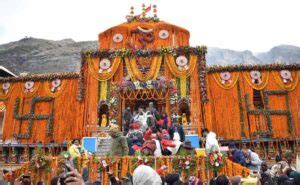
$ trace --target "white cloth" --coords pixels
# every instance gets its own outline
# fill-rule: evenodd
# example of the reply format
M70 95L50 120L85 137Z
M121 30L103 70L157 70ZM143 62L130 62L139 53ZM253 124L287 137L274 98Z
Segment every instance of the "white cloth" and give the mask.
M216 134L214 132L210 132L207 134L206 141L206 145L205 147L206 153L209 153L217 151L219 152L220 150L218 142L216 138Z
M259 171L260 169L260 168L262 161L260 159L258 154L249 150L250 154L249 155L249 160L251 161L251 165L248 166L249 169L255 171Z
M162 156L161 146L159 141L155 139L152 140L154 140L156 144L156 148L154 152L154 156Z
M172 155L175 155L178 151L182 143L180 140L180 136L178 132L176 131L174 132L173 143L177 146L173 147L167 147L168 150L172 152Z
M134 117L134 122L138 122L140 124L140 128L142 131L142 132L146 131L147 127L148 127L147 124L147 117L146 113L142 113L142 115L138 114Z
M140 165L134 170L133 175L133 185L161 185L162 183L161 177L159 176L157 172L150 167L145 165Z

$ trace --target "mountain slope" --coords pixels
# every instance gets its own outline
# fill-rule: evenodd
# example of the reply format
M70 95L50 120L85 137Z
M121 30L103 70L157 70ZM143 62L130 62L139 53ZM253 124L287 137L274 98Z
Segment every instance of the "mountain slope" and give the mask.
M13 72L17 74L22 72L39 73L47 73L73 71L78 71L80 66L80 50L92 49L97 48L97 41L77 42L70 39L67 39L59 41L53 41L40 39L30 38L26 38L19 41L6 44L0 46L0 65L4 66Z
M35 73L45 73L64 72L79 71L80 65L80 51L90 49L97 49L97 41L76 42L71 39L67 39L56 41L33 38L25 38L18 41L0 45L0 64L13 72L13 73L18 74L24 72ZM295 46L283 45L273 47L270 51L263 53L259 53L255 55L250 51L237 51L212 47L208 47L207 62L208 65L222 65L245 64L266 64L275 62L294 63L300 63L300 48Z

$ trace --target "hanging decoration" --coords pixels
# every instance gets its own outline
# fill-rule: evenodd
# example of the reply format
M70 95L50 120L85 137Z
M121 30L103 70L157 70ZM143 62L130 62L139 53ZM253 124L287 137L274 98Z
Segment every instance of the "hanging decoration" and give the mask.
M116 43L120 43L123 39L123 38L122 34L118 33L113 36L113 41Z
M180 94L181 98L185 98L187 95L187 78L183 77L184 78L180 78Z
M108 83L107 81L101 81L100 84L100 99L101 101L105 101L107 98Z
M93 58L108 58L110 59L118 57L126 58L127 57L151 57L160 55L160 56L164 55L168 55L170 54L174 56L185 55L185 56L190 55L195 55L200 56L201 60L205 59L205 55L208 49L204 46L191 47L187 46L181 46L179 47L163 47L156 49L129 49L125 48L117 49L108 49L92 50L88 50L84 51L81 53L82 57Z
M148 59L143 58L143 57L138 59L143 60L152 60L150 68L148 72L147 73L143 73L138 67L137 63L136 62L137 59L135 57L131 58L125 58L125 62L128 72L132 79L134 81L138 80L139 81L146 81L155 79L159 76L158 75L161 65L162 60L162 56L156 56Z
M246 72L242 72L243 76L248 84L254 89L259 90L261 90L265 88L269 81L269 71L262 71L252 70L254 71Z
M189 63L187 67L185 69L187 70L179 70L179 69L176 63L173 55L168 55L164 57L168 67L173 75L176 77L181 78L185 77L186 78L190 76L196 67L197 65L197 60L198 60L196 55L190 55ZM185 66L186 62L187 63L184 57L180 57L178 61L178 63L184 66Z
M280 75L283 81L283 83L287 84L289 82L293 82L293 80L291 72L288 70L281 70L280 73Z
M181 55L176 59L176 63L173 55L168 55L166 56L165 57L165 61L168 67L171 72L175 77L179 78L180 82L180 91L181 97L185 98L187 94L186 95L187 87L187 79L192 73L195 70L198 59L196 55L190 55L190 58L189 63L186 57ZM184 70L181 69L186 69Z
M133 82L130 80L124 80L119 84L117 89L114 90L123 91L130 91L146 89L153 89L166 91L168 88L172 88L176 85L175 80L166 80L165 78L161 78L161 77L157 80L149 80L144 82L140 81L133 81Z
M31 97L36 94L36 93L38 90L40 86L41 82L36 82L36 83L33 81L27 81L24 83L19 83L19 86L25 97Z
M234 87L237 82L239 77L239 73L237 72L233 72L231 73L227 71L225 72L217 73L213 73L213 76L216 82L221 88L226 89L230 89Z
M199 81L200 85L200 89L201 101L204 103L208 102L207 91L207 81L206 74L207 76L206 66L206 62L205 58L202 58L198 57L199 62L197 63L199 63L198 70Z
M109 59L108 58L104 58L100 60L100 66L99 73L103 73L105 71L109 72L107 73L111 72L111 63Z
M299 81L299 72L295 71L283 70L279 71L272 71L273 76L275 80L275 81L279 87L283 89L288 91L292 91L296 88Z
M118 87L119 87L117 83L111 83L108 102L109 110L109 120L110 124L117 124L119 108L118 106L120 101L120 95L119 97Z
M178 68L181 72L183 70L188 70L189 69L188 64L188 59L184 56L180 56L176 58L176 63L178 67Z
M61 85L62 83L60 79L54 79L56 80L52 80L51 85L51 92L54 93L57 91L59 91L61 89Z
M226 83L232 83L231 76L230 72L221 72L220 74L221 82L224 86Z
M50 81L58 78L61 79L75 79L79 77L79 73L77 72L65 72L61 73L57 73L47 74L42 74L28 75L24 76L12 77L0 78L0 82L4 83L7 82L21 82L32 81L36 82L37 81L41 81L50 80Z
M85 91L85 73L87 70L87 56L82 53L84 52L81 52L81 65L79 74L78 85L78 89L77 100L80 102L82 102L84 97Z
M8 92L10 88L10 83L8 82L6 82L2 84L2 89L4 93L4 94L8 94Z
M14 84L12 84L9 82L5 82L0 86L2 87L0 91L0 98L4 99L8 97L11 93L14 86Z
M51 80L53 81L45 81L44 84L44 90L47 96L53 97L57 97L61 95L64 90L66 86L68 81L67 80L63 80L58 78L56 79Z
M254 70L250 72L250 75L252 79L252 83L255 84L261 84L262 82L261 78L261 74L260 71Z
M25 89L25 92L28 93L32 93L33 92L34 82L32 81L27 81L27 83L26 81L24 85Z
M230 71L228 72L237 71L249 71L256 70L260 71L263 70L267 71L276 70L284 70L282 69L291 70L295 70L300 69L300 64L270 64L262 65L258 64L250 65L246 65L240 64L242 65L237 65L219 66L221 65L212 66L208 67L207 71L213 73L211 72L215 72Z
M159 38L163 39L163 40L168 38L169 36L169 32L166 30L160 30L159 33Z
M122 59L119 57L117 57L112 60L112 65L109 59L107 58L100 59L100 62L98 63L94 61L96 60L89 60L89 67L88 65L89 71L90 71L92 76L99 81L106 81L112 78L117 70L120 64Z

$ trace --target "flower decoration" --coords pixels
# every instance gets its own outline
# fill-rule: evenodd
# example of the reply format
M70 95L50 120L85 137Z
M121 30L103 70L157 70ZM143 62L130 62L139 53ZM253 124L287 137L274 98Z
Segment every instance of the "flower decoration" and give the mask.
M111 63L109 59L107 58L103 58L100 62L100 66L99 73L103 73L104 71L111 72Z
M116 87L116 90L120 92L121 91L130 91L134 90L151 89L161 90L165 91L168 87L173 93L177 92L174 88L174 84L173 80L166 80L163 78L156 80L149 80L145 82L137 81L132 81L124 78L119 87Z
M33 92L34 82L32 81L27 81L27 83L26 81L24 85L25 89L25 92L28 93L32 93Z
M60 79L54 79L53 81L52 79L51 86L51 92L53 93L60 90L61 88L61 83L62 83Z
M222 153L218 151L214 151L216 152L212 152L208 154L208 163L209 167L215 170L219 169L220 168L224 165L225 161L224 163L224 157Z
M7 94L10 88L10 83L8 82L6 82L2 84L2 87L4 94Z
M120 43L123 39L123 38L122 34L118 33L113 36L113 41L116 43Z
M281 70L280 73L280 75L284 83L288 83L289 81L292 82L293 80L291 72L288 70Z
M95 156L94 161L95 162L98 164L98 171L106 171L108 167L113 165L117 162L112 158L104 158L106 159L100 158L96 158Z
M136 163L137 165L135 166L143 165L141 164L145 165L149 165L151 162L151 160L149 158L145 157L141 158L143 157L139 156L138 155Z
M183 69L188 70L189 69L188 66L188 59L184 56L180 55L182 56L177 57L176 59L176 63L178 67L178 69L182 71Z
M250 73L251 79L252 79L252 83L254 84L258 83L256 84L261 84L262 82L261 78L261 74L260 71L254 70L253 69Z
M192 156L176 156L172 161L173 167L177 169L178 170L180 171L178 172L183 172L188 176L190 176L190 173L195 170L195 165L197 164L195 164L196 162L194 157Z
M232 83L230 82L232 82L231 77L231 76L230 72L226 71L228 72L221 72L220 74L221 82L222 84L226 84L226 82Z
M162 39L167 39L169 36L169 32L166 30L163 30L159 31L159 37Z
M31 159L30 161L29 168L34 171L40 171L46 170L48 172L52 171L51 170L51 166L50 168L52 158L50 156L46 156L44 152L41 148L39 148L34 151L34 155Z

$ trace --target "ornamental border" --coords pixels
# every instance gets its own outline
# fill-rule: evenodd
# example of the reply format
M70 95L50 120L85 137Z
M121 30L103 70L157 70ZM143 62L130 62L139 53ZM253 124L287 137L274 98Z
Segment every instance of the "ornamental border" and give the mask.
M285 69L290 70L299 70L300 68L300 64L296 63L290 64L280 64L276 63L278 64L269 64L261 65L257 64L253 65L234 65L222 66L218 65L210 66L207 67L207 72L209 73L222 72L227 71L231 72L236 71L243 71L262 70L269 70L267 71L274 70L281 70Z
M15 77L9 77L1 78L0 76L0 83L9 82L18 82L35 81L44 81L58 79L75 79L79 77L81 75L77 72L63 72L65 73L61 73L45 74L36 74L23 76Z

